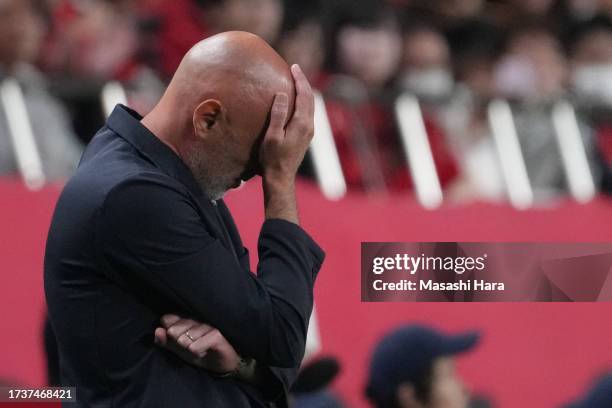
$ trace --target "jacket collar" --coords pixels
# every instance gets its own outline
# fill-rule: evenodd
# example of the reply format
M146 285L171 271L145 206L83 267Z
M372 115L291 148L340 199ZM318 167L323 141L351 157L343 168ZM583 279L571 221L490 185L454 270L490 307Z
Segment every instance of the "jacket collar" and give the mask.
M107 120L107 126L128 142L142 154L165 173L170 176L176 179L188 188L195 197L201 198L203 194L192 173L183 161L170 147L165 144L141 123L142 116L135 111L123 105L119 104L115 108Z

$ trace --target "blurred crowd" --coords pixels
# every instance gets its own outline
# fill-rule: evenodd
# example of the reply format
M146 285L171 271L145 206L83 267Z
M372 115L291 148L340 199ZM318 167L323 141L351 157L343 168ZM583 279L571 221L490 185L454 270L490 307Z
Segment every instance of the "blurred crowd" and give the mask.
M457 359L470 358L469 353L479 346L482 336L477 330L453 334L442 332L430 326L410 324L397 327L383 335L374 347L369 358L368 372L363 392L371 406L377 408L491 408L497 406L495 400L486 395L481 395L470 390L469 381L463 378L456 367ZM292 389L294 403L293 408L342 408L348 406L331 390L330 385L342 367L331 357L322 357L309 362L303 366L296 382ZM612 406L612 372L606 371L597 374L584 391L570 402L564 402L559 408L607 408Z
M509 101L528 179L537 201L568 194L568 182L558 143L554 117L555 103L568 100L576 112L575 121L587 160L589 176L598 191L612 191L612 33L612 0L343 0L324 1L271 0L0 0L0 77L19 80L45 172L49 180L67 178L78 160L80 150L103 124L106 113L99 99L105 85L114 80L124 86L129 104L143 115L154 105L186 51L198 40L225 30L246 30L265 38L290 63L299 63L323 97L343 175L349 189L381 194L410 191L413 186L395 109L398 96L408 94L418 99L436 173L447 200L457 202L506 200L508 179L501 164L505 152L495 145L488 106L498 98ZM0 112L0 174L14 174L18 167L11 148L6 112ZM313 170L306 162L302 174L313 177Z

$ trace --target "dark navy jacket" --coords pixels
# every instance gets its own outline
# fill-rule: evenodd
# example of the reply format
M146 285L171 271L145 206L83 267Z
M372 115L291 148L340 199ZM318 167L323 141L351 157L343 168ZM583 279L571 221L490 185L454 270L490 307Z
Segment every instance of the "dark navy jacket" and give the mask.
M45 259L45 289L51 323L57 337L63 385L77 386L77 397L82 407L235 407L268 406L273 394L283 396L293 379L304 352L307 328L313 302L313 284L324 257L322 250L298 225L274 218L263 223L258 242L259 263L257 277L250 272L247 253L225 203L207 200L188 169L179 157L141 124L139 114L119 105L87 148L75 174L64 188L57 204L48 236ZM233 379L219 379L202 369L192 366L153 344L154 332L162 315L170 311L217 327L242 356L254 358L259 367L269 367L277 387L256 389Z

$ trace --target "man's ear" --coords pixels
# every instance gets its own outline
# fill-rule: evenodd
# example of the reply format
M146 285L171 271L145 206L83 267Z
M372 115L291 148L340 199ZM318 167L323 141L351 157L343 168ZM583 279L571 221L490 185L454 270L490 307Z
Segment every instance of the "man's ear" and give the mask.
M218 123L222 117L223 107L220 101L213 99L208 99L199 104L194 111L193 116L193 123L196 136L202 137L209 133Z
M423 406L416 396L414 386L408 383L401 383L396 390L396 398L399 407L404 408L422 408Z

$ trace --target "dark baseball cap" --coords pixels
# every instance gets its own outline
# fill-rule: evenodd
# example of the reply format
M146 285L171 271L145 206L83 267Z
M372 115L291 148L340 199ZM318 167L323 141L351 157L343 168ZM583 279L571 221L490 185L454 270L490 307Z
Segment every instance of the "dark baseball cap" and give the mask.
M565 408L607 408L612 407L612 371L599 378L584 398L569 405Z
M385 335L375 348L371 357L366 394L371 400L380 403L388 402L393 400L397 387L404 382L414 383L420 381L437 358L456 355L471 350L478 342L480 335L476 330L453 335L448 335L426 326L416 325L408 325L395 330Z

